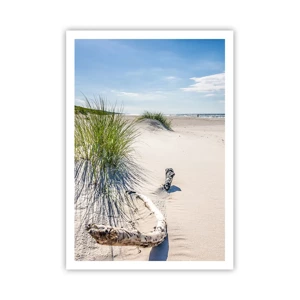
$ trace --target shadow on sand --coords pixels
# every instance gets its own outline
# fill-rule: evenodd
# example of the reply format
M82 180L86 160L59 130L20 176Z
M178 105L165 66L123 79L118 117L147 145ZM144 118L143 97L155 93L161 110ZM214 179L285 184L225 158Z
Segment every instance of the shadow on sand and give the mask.
M149 257L149 261L166 261L168 257L169 248L168 235L163 242L159 245L151 249Z
M169 247L168 235L163 242L159 245L151 249L149 257L149 261L166 261L168 257ZM168 193L173 193L181 190L178 186L174 185L172 185L168 191ZM165 190L164 189L162 193L161 187L156 193L159 193L160 191L160 197L164 191L166 197L166 195L167 195Z
M168 193L172 193L175 192L180 191L182 190L178 187L174 185L172 185L168 191Z

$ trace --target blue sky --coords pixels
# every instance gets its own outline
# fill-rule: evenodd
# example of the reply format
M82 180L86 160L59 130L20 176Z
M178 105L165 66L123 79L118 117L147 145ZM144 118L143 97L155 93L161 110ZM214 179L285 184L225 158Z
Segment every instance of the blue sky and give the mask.
M75 44L75 105L84 105L83 94L89 98L100 95L111 103L122 104L124 113L139 114L146 110L162 112L166 114L187 113L225 113L224 91L225 79L225 40L118 40L92 40L76 39Z

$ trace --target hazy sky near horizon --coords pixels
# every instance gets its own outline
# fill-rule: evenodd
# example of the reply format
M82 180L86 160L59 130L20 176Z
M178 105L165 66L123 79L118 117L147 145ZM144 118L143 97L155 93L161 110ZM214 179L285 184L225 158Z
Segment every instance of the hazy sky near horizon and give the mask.
M106 99L110 103L122 105L125 113L139 114L146 110L162 112L166 114L187 113L225 113L225 40L206 40L202 39L192 40L110 40L76 39L75 44L75 104L84 106L84 94L88 99L100 96Z

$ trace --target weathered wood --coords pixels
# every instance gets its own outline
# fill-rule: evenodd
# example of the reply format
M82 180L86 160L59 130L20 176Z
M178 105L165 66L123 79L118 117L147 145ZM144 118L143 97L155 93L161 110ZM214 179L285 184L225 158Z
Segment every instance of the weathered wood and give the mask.
M143 201L145 205L155 216L157 220L157 224L153 231L147 233L143 233L135 229L129 230L124 228L114 227L106 225L88 224L86 227L86 229L91 236L96 240L96 242L102 245L123 246L155 247L156 246L163 242L167 235L167 224L165 219L163 215L159 210L149 198L141 194L139 194L133 191L129 191L127 192L131 197L135 197ZM165 171L165 177L166 175L165 183L162 188L167 191L169 190L174 176L175 176L174 170L171 168L167 168Z
M173 178L175 175L174 170L172 168L169 168L165 169L165 185L164 183L163 187L167 192L170 188L172 183Z
M154 214L157 220L157 224L153 231L147 233L143 233L137 230L128 230L124 228L121 228L104 225L91 224L87 225L86 229L91 236L100 244L104 245L123 246L132 246L149 247L153 247L158 245L164 240L167 235L166 224L165 218L149 198L143 195L131 191L127 193L142 200L147 208Z

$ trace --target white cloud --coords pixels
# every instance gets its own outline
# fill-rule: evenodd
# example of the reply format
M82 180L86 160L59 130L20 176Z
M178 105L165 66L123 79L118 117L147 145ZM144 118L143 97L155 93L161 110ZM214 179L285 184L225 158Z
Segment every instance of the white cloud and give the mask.
M165 92L161 91L157 90L159 91L146 92L142 93L128 92L112 90L110 91L116 94L120 97L126 97L126 99L135 100L133 99L140 100L155 100L159 99L166 98Z
M195 77L189 78L192 80L196 82L196 83L186 88L182 88L180 89L185 91L200 92L215 92L220 91L225 89L225 73L219 73L221 74L209 75L211 76L197 77L199 78Z
M75 101L75 105L80 105L78 106L83 105L87 102L86 101L82 99L76 98Z
M204 97L211 97L216 95L214 94L208 94L204 95Z
M123 95L131 97L136 97L140 95L138 93L126 92L120 92L121 95Z

